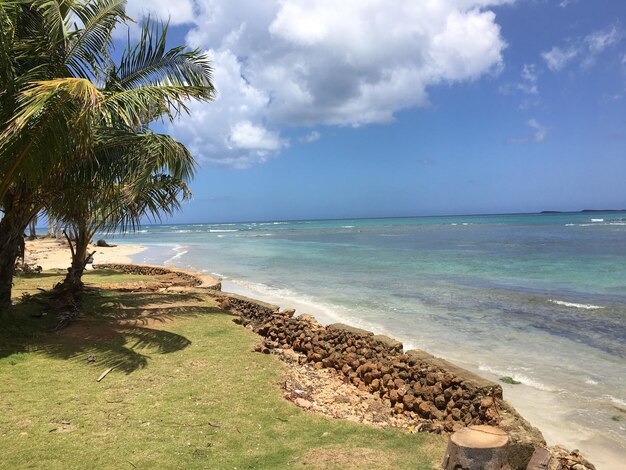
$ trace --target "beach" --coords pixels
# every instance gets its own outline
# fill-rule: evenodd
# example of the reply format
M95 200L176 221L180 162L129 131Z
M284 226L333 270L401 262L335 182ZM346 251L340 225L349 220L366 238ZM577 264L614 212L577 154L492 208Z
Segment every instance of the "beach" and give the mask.
M61 241L51 238L38 238L34 240L27 240L25 246L25 260L27 264L39 266L44 270L59 269L67 269L71 264L71 252L69 247L65 241ZM146 248L139 245L124 244L108 247L99 247L92 244L88 251L90 253L95 252L93 256L94 264L121 263L130 263L132 260L132 256L140 253Z

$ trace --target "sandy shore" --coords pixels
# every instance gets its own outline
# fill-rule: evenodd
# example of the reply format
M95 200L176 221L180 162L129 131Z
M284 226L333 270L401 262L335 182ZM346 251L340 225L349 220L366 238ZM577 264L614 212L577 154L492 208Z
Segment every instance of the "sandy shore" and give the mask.
M69 267L71 263L71 253L67 244L54 239L44 238L26 242L25 256L27 264L33 264L41 266L44 270L55 269L65 269ZM94 258L94 264L105 264L109 263L120 264L127 264L132 262L131 256L141 252L146 248L138 245L127 245L125 244L107 248L91 245L89 249L90 253L95 251Z

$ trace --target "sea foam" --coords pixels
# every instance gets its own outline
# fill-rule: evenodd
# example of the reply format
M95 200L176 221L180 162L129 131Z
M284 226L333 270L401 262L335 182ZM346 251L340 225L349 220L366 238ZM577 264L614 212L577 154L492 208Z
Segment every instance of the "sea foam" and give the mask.
M595 310L604 308L603 306L599 306L590 304L582 304L576 303L557 300L551 299L549 299L549 302L559 305L567 307L583 309L590 310Z

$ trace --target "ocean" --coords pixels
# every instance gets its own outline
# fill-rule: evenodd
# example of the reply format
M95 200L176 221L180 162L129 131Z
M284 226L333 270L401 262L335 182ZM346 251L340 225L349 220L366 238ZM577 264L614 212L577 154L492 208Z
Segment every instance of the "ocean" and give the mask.
M316 315L323 323L342 322L392 336L404 342L406 350L416 347L447 359L494 381L508 375L522 384L503 384L505 398L543 432L549 444L559 443L582 450L599 468L616 469L626 460L626 213L562 213L540 214L264 222L144 226L136 233L114 238L117 242L141 244L149 248L135 257L134 262L171 265L203 271L223 280L224 290L233 291Z

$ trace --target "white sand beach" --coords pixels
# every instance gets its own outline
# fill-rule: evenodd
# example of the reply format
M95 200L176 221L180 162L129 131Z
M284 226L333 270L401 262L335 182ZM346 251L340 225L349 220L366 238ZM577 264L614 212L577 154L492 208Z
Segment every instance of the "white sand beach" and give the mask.
M43 270L56 269L64 269L70 266L71 262L71 253L68 244L51 238L43 238L30 241L26 240L25 257L26 263L33 264L41 266ZM139 245L131 245L125 244L109 247L99 247L95 245L90 245L89 252L95 252L94 257L94 264L119 263L130 263L132 255L142 252L145 248Z

